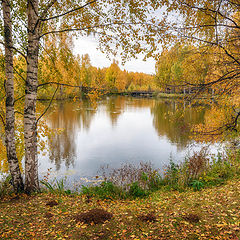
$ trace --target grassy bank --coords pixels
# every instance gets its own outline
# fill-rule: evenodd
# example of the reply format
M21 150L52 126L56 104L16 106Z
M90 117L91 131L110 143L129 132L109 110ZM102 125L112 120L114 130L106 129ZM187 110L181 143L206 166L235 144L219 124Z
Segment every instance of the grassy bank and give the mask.
M0 204L0 239L113 239L218 239L239 239L240 235L240 182L238 178L227 182L225 185L214 187L195 192L191 190L180 193L176 191L169 191L159 190L146 198L133 200L100 200L96 198L88 198L84 195L64 195L45 193L38 194L33 196L21 195L18 197L9 197L2 200ZM94 223L87 224L77 221L76 216L89 210L96 209L104 209L114 216L109 220L103 223L94 224Z
M128 164L123 165L119 168L113 169L102 169L102 174L101 175L105 180L100 185L84 187L82 189L82 193L91 196L96 196L102 199L106 199L110 198L115 199L134 199L138 197L145 197L156 191L161 189L170 190L176 190L180 192L192 189L195 191L199 191L205 188L211 187L223 184L227 181L240 176L240 150L228 148L226 152L213 155L208 152L208 148L202 148L200 151L194 152L177 165L171 158L169 164L163 169L155 169L150 162L142 162L138 165ZM57 192L63 192L63 184L56 183ZM53 187L48 182L44 182L47 188L54 192Z
M210 156L204 148L199 152L194 153L178 165L171 161L162 175L148 163L142 163L138 166L128 164L102 175L107 180L98 186L83 187L81 192L73 193L69 190L65 190L63 180L51 185L47 180L41 182L45 188L44 192L29 196L24 194L18 195L11 193L8 177L0 186L0 239L78 239L82 240L103 239L190 239L231 239L238 240L240 236L240 149L229 150L226 154L219 154L215 156Z
M157 93L156 96L158 98L165 98L176 99L180 98L181 99L185 98L189 95L180 94L168 93Z

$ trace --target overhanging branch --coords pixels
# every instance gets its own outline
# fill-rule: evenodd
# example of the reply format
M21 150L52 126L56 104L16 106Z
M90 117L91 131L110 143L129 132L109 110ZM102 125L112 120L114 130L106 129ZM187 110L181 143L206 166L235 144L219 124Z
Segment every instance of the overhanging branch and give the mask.
M43 21L46 21L51 20L62 17L71 13L75 12L84 8L89 5L93 4L93 3L97 2L97 0L93 0L87 3L82 6L72 9L64 13L48 18L44 18L46 19L42 18L39 20ZM55 1L53 0L52 2L56 2L56 0ZM55 3L51 4L53 5Z
M44 18L45 17L47 13L50 9L57 1L58 0L51 0L51 2L47 5L45 10L43 12L40 18L40 20L44 21L43 20L42 18Z
M116 25L117 26L121 26L121 25L125 26L134 25L145 25L152 26L156 27L157 26L153 24L148 22L136 22L138 23L130 22L126 22L128 23L122 22L111 22L113 23L101 24L96 25L92 26L89 26L81 28L74 28L58 30L47 32L39 36L39 38L41 38L47 35L51 34L55 34L67 32L80 31L85 31L97 28L102 28Z
M237 22L232 19L229 17L225 15L218 10L219 11L209 8L200 7L189 4L189 3L178 0L179 3L188 7L189 8L195 9L206 13L209 12L211 12L215 14L217 13L219 15L224 19L226 19L233 23L236 27L240 28L240 27ZM214 17L213 18L214 20Z
M3 117L0 113L0 118L4 126L5 128L5 124L6 125Z
M49 104L45 110L39 117L36 122L36 125L38 123L40 119L44 116L50 107L52 103L52 101L53 101L56 94L58 90L59 86L60 85L58 85L49 103Z
M11 48L17 52L22 56L23 56L26 61L27 61L27 59L26 55L24 55L21 51L16 48L12 46L13 47L9 47ZM0 45L1 43L3 46L7 46L5 45L7 44L2 41L0 41Z

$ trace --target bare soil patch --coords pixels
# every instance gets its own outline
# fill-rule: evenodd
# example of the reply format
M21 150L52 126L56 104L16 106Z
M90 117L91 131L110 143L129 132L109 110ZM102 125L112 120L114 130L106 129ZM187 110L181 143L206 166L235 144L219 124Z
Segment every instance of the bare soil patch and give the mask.
M96 208L84 213L80 213L80 214L75 216L75 220L81 222L88 224L93 222L95 224L103 223L108 220L110 220L113 216L113 214L108 212L103 209L98 209Z

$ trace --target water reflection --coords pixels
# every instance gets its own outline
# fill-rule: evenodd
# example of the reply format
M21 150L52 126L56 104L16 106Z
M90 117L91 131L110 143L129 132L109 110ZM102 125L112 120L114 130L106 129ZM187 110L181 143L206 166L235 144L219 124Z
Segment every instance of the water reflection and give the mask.
M157 167L161 167L169 161L169 156L173 155L177 160L184 156L187 145L191 142L190 135L191 125L203 122L205 110L198 111L195 107L187 107L187 102L180 102L173 100L168 100L142 99L118 96L107 97L98 103L97 109L93 108L88 100L84 100L80 102L60 102L55 104L51 113L47 117L47 122L52 129L64 129L61 134L56 134L49 142L50 149L49 156L40 158L43 170L54 165L56 170L74 169L76 172L76 176L90 175L94 175L102 164L109 164L116 168L125 162L137 163L141 161L150 161Z
M200 110L191 106L188 102L183 101L169 100L160 100L155 102L154 107L150 108L153 115L153 124L158 133L159 136L165 136L174 144L181 150L187 147L187 145L191 142L190 133L191 130L194 125L197 124L203 123L204 119L205 109Z
M74 166L74 160L76 157L76 147L75 140L79 129L83 129L88 130L90 126L91 122L96 110L92 109L90 102L86 101L80 103L66 102L61 101L55 104L54 108L55 108L54 112L49 116L47 120L51 128L63 130L61 134L54 134L49 141L49 145L50 149L49 156L50 161L55 164L57 170L59 170L62 162L64 162L67 169L70 165Z

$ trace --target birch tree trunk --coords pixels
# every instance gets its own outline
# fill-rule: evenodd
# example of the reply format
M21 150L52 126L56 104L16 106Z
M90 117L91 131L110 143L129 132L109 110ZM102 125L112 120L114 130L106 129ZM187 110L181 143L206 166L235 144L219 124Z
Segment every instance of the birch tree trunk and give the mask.
M5 84L6 98L6 123L5 127L6 141L7 158L8 160L9 168L11 175L14 189L17 193L23 190L23 182L19 166L19 164L16 152L15 137L15 125L14 102L14 85L13 78L14 80L13 69L13 48L12 31L12 27L9 1L5 0L2 0L2 4L4 23L4 32L5 54L5 70L6 80Z
M39 37L38 4L38 0L28 0L27 10L28 22L28 37L27 60L27 70L26 89L25 96L24 119L24 128L25 150L25 192L30 193L39 190L38 169L37 143L37 131L36 108L37 93L38 79L38 65L39 43Z

